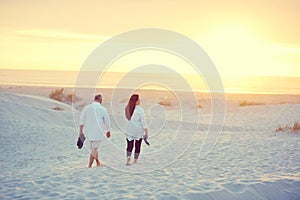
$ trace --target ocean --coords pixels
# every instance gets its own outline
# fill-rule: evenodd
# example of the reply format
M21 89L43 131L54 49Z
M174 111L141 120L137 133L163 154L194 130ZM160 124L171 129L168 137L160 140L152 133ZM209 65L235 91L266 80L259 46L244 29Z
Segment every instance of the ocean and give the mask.
M86 87L109 88L139 88L162 90L187 90L200 91L204 92L208 91L205 79L199 75L189 74L144 73L107 72L105 73L95 72L81 72L80 75L84 74L86 84L78 83L77 79L79 72L75 71L28 70L20 70L0 69L0 85L25 86L40 86L63 87ZM224 91L227 93L243 93L266 94L300 94L300 77L258 76L236 77L226 78L221 76L224 87ZM96 77L97 82L91 84L90 77Z

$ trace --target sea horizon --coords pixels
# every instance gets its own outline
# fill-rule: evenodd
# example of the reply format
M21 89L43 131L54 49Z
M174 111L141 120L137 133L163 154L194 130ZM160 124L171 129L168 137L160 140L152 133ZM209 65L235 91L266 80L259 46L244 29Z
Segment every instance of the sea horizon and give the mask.
M61 70L37 70L29 69L31 70L17 69L0 69L0 85L5 86L31 86L44 87L83 88L95 88L112 89L116 88L123 89L131 89L132 87L128 85L118 85L118 81L127 73L124 72L104 72L106 73L97 72L98 76L102 75L97 86L89 85L81 86L76 83L79 71ZM300 95L300 77L294 76L243 76L231 79L223 80L224 90L224 93L229 94L275 94ZM153 90L167 90L172 89L178 91L185 91L185 88L180 88L180 85L176 84L176 77L173 75L168 75L168 79L173 83L172 87L163 87L158 84L153 83L153 84L146 85L138 89ZM183 79L184 78L196 79L197 78L199 82L199 87L193 88L189 88L189 91L208 93L212 93L214 92L218 93L223 91L208 91L204 82L199 75L189 74L182 74ZM144 73L130 73L130 80L139 82L144 77L152 77L155 79L166 79L166 74L160 73L152 73L148 72ZM247 82L239 83L235 81L247 78ZM95 75L95 72L83 72L86 73ZM262 82L259 85L258 82Z

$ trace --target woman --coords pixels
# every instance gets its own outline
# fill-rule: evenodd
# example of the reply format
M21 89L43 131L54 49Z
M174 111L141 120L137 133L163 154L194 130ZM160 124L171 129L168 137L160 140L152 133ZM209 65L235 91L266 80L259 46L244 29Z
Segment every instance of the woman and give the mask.
M128 121L127 124L127 131L126 135L127 145L127 160L126 165L129 166L133 147L135 147L134 162L134 164L136 164L140 153L142 140L144 138L148 138L148 134L147 125L145 118L145 114L143 108L139 106L140 102L139 95L137 94L133 94L130 98L130 99L125 109L125 115Z

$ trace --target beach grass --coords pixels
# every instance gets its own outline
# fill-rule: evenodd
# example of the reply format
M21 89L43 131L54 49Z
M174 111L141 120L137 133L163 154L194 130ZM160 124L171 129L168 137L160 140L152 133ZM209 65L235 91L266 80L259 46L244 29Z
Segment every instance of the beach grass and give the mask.
M251 106L260 105L264 105L264 103L252 101L242 100L244 101L240 101L239 104L239 106Z
M66 93L64 88L60 88L52 90L48 96L49 96L49 98L62 102L67 103L77 102L81 100L81 98L76 95L75 92L67 93Z
M299 122L295 122L293 126L286 125L284 126L278 126L275 131L276 132L291 132L295 133L300 131L300 124Z

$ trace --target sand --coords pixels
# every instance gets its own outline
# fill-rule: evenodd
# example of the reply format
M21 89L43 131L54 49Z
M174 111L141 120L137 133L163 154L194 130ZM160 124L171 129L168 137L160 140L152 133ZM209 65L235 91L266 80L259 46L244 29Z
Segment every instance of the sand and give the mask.
M108 109L113 127L111 139L104 140L99 150L100 159L106 165L92 168L87 168L89 152L87 144L80 151L76 145L78 133L78 117L83 106L92 100L83 91L76 94L82 99L74 104L55 101L47 96L54 88L46 87L2 86L0 92L0 123L1 145L0 198L7 199L170 199L300 199L300 133L288 131L284 132L274 132L278 126L292 126L294 122L300 121L300 103L297 95L264 95L227 95L227 109L225 123L216 144L206 157L201 157L200 149L210 125L211 111L209 96L201 95L197 101L200 105L189 103L189 99L176 99L172 93L160 91L140 91L142 100L140 105L145 108L149 127L151 147L143 143L141 156L137 165L125 166L125 146L123 109L129 95L126 90L113 95L110 89L101 90L104 96L104 104ZM257 105L245 106L239 105L242 100L261 102ZM182 113L189 114L182 121ZM171 105L161 105L167 101ZM67 94L72 89L65 89Z

